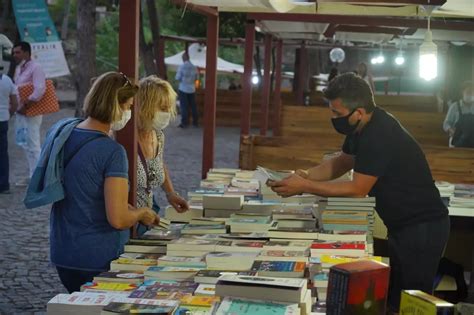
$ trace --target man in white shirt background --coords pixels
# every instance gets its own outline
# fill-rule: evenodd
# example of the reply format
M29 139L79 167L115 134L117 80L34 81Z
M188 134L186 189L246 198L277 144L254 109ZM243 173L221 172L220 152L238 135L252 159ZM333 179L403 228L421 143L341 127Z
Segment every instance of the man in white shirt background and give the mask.
M44 95L46 88L46 83L45 74L40 65L31 59L31 47L29 43L25 42L19 42L13 46L13 56L17 65L15 70L14 81L17 87L28 84L33 84L33 92L25 103L20 103L17 111L19 115L25 115L26 109L35 105ZM27 130L27 134L26 145L23 147L27 156L29 172L30 179L38 161L41 149L40 136L40 129L43 115L29 117L23 116L26 120ZM29 182L29 177L17 183L18 186L26 186Z
M10 193L9 176L9 167L8 144L8 130L9 120L17 108L17 103L16 88L11 79L6 75L0 73L0 194L6 194Z
M179 96L181 115L181 124L178 126L181 128L187 128L189 124L188 111L189 105L192 111L193 125L198 128L198 113L195 98L195 81L197 80L198 76L197 68L191 63L188 53L184 53L182 57L183 61L183 64L179 66L175 79L179 82L178 96Z

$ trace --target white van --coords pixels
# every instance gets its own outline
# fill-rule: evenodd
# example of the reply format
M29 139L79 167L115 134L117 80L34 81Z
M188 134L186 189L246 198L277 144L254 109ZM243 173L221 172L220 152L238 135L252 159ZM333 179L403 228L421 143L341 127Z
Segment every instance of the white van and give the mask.
M0 34L0 73L5 74L7 73L10 65L10 61L5 57L10 56L12 47L13 47L13 43L3 34Z

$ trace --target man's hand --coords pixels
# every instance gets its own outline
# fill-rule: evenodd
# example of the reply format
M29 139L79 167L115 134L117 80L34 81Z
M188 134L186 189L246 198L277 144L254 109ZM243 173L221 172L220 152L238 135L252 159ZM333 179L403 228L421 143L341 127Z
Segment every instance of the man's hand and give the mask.
M167 194L168 198L167 196L168 201L173 208L179 213L182 213L189 210L189 206L186 200L177 194L175 193L174 193Z
M296 174L300 176L305 179L308 179L309 175L309 174L308 170L299 169L295 171L295 175Z
M289 197L295 195L302 194L305 190L308 185L308 180L296 174L293 174L288 177L280 181L268 181L267 184L270 188L280 196L285 197Z
M19 114L26 115L26 110L35 104L36 104L36 102L31 100L27 100L26 102L20 105L17 111Z

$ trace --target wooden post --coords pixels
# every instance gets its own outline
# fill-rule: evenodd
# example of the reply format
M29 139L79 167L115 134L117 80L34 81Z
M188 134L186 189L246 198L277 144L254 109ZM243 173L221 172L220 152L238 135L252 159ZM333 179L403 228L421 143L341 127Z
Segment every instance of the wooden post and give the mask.
M297 76L298 75L296 92L296 96L297 104L300 105L304 105L305 100L304 99L304 94L306 89L308 74L308 64L307 51L304 42L303 42L300 49L299 50L300 55L299 56L299 65L298 63L299 69Z
M255 21L247 21L245 32L246 32L245 43L245 52L244 69L244 73L242 79L242 88L241 111L241 135L246 135L250 134L251 120L252 86L251 78L252 80L253 57L253 53L255 34Z
M119 70L133 80L138 78L138 63L139 49L139 11L140 0L123 0L120 2L119 13ZM124 129L120 130L116 135L116 140L126 148L129 167L129 203L136 207L137 193L136 195L137 185L136 177L137 172L137 115L138 111L137 106L132 106L132 118Z
M216 109L217 71L217 65L219 29L219 16L209 15L207 17L207 40L206 63L206 77L205 96L203 124L203 149L202 172L202 178L205 178L209 169L213 167L215 131Z
M282 71L282 57L283 45L282 40L279 40L276 47L277 48L275 64L275 84L273 102L273 109L274 113L273 120L274 118L273 125L273 136L277 136L281 135L281 120L280 122L281 114L281 93Z
M265 34L265 46L264 65L263 86L262 84L263 92L262 90L261 116L260 135L266 135L268 127L268 117L270 96L271 84L270 69L271 71L271 60L272 40L272 36L269 34Z

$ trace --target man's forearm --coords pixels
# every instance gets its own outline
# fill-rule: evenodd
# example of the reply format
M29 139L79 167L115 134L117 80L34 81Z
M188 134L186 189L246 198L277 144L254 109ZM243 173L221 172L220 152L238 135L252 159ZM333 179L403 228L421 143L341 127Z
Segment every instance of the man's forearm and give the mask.
M343 161L337 157L332 159L325 161L321 164L315 167L308 169L308 179L315 181L327 181L335 179L341 176L350 170L353 166L347 161Z
M305 193L315 194L315 195L327 197L334 197L338 196L343 197L365 197L365 194L361 193L359 188L357 186L353 181L329 182L320 182L307 180L309 181L304 189Z

